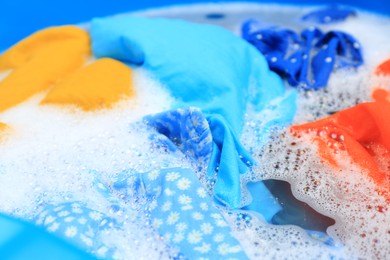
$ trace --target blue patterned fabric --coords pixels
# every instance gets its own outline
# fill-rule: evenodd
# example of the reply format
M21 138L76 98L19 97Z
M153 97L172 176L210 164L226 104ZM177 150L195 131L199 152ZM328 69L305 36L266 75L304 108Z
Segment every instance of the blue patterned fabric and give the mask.
M254 163L251 156L232 133L227 123L222 116L214 115L205 117L199 108L188 108L169 111L146 117L145 119L148 125L152 127L157 131L158 135L153 135L153 139L158 142L164 144L172 150L178 149L196 162L200 170L207 169L206 182L218 202L231 208L236 209L245 207L259 213L268 221L281 209L279 205L262 182L251 183L248 187L242 185L240 180L241 174L249 174L248 170ZM248 195L248 190L252 197L252 201L247 202L242 200L243 193Z
M266 60L256 49L239 37L226 30L216 26L195 24L179 20L159 19L126 16L103 19L97 19L92 22L90 30L94 55L98 57L110 57L135 65L141 65L162 82L165 86L178 101L176 108L193 106L201 109L208 121L213 139L213 147L208 172L208 176L217 200L231 208L238 208L244 206L241 199L240 175L248 172L253 162L250 155L240 144L239 139L243 125L246 107L250 103L258 112L267 107L270 101L285 95L285 90L281 78L269 70ZM189 146L181 141L173 140L187 152ZM163 133L168 131L159 121L157 125ZM178 138L178 133L169 130L168 135ZM295 113L295 99L290 110ZM265 193L269 194L264 185L260 184ZM175 126L180 128L183 118L179 118L180 124ZM188 134L181 133L180 140ZM191 152L199 153L191 148ZM208 159L201 156L200 160Z
M243 38L256 47L266 58L271 69L287 79L288 83L292 86L307 89L317 89L326 87L331 73L334 69L347 68L355 68L363 65L363 58L361 48L359 42L352 36L346 33L338 31L332 31L324 33L319 29L313 27L302 31L300 35L291 30L277 27L263 28L259 28L259 22L255 20L249 20L243 24L242 31Z
M342 6L335 4L336 5L332 5L315 10L306 14L301 17L302 20L305 21L321 24L329 24L344 21L349 17L354 16L356 16L356 11L353 9L348 7Z
M152 127L158 134L153 135L153 140L156 142L164 145L172 151L179 150L184 154L188 156L199 165L200 170L207 169L207 167L210 162L212 151L212 134L208 123L200 109L194 108L190 108L186 109L180 109L172 110L148 116L144 118L148 126Z
M115 219L111 218L100 212L88 208L81 202L66 202L68 203L56 204L49 204L45 206L43 211L37 215L34 221L38 225L45 227L48 231L56 234L56 235L65 239L71 243L99 257L112 257L115 249L106 247L101 239L100 232L111 229L118 228L119 224Z
M139 174L128 171L122 172L110 188L115 196L122 199L125 203L132 204L134 200L146 202L151 225L157 230L168 244L179 249L181 253L185 258L196 259L248 259L239 243L231 234L230 228L219 211L214 205L212 199L195 174L192 170L183 168L167 168Z

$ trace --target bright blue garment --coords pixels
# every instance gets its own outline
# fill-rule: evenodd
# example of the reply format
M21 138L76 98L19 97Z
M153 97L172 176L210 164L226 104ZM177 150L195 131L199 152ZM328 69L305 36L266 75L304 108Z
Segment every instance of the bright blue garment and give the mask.
M250 44L226 30L216 26L195 24L177 20L155 19L127 16L104 19L97 19L92 22L90 31L92 40L93 53L98 57L111 57L135 65L141 65L148 70L164 85L179 102L175 107L187 107L191 106L200 108L209 122L213 143L211 158L208 170L208 176L213 187L213 192L218 201L223 203L232 208L239 208L244 206L241 199L240 174L247 173L253 162L250 155L242 146L239 141L246 108L249 102L258 112L268 106L271 100L283 96L285 91L282 80L274 73L269 70L266 60ZM269 192L260 182L257 191L262 191L269 198ZM263 197L263 193L255 196Z
M316 28L311 28L303 30L300 35L291 30L277 27L265 28L257 28L258 21L253 20L249 20L242 26L242 34L245 39L256 47L266 58L271 69L287 79L288 83L292 86L299 87L305 89L317 89L326 87L331 73L334 69L347 68L355 68L363 65L363 58L359 42L352 36L346 33L338 31L332 31L325 33Z
M254 162L251 156L232 133L223 117L218 115L204 116L200 109L191 108L163 112L152 116L147 116L145 119L148 125L154 128L159 134L153 135L153 139L159 143L163 144L171 150L179 150L192 159L196 164L200 170L207 169L206 182L218 202L233 208L243 208L258 212L268 221L282 208L280 206L267 189L262 182L258 182L252 183L247 187L240 182L240 174L246 174L248 169ZM253 199L251 203L243 203L242 196L248 194L247 188Z
M141 65L164 84L171 94L179 100L178 107L200 107L205 114L215 114L222 115L227 121L236 135L240 133L243 123L243 117L249 98L253 97L256 106L259 110L263 108L273 99L284 94L284 87L280 78L269 70L266 60L249 44L229 31L216 26L195 24L179 20L157 19L129 16L103 19L96 19L92 21L90 30L93 52L96 57L111 57L135 65ZM248 91L251 83L253 85L252 94Z
M152 136L152 137L155 142L163 144L172 151L180 150L184 154L196 162L199 167L199 170L207 169L210 162L212 151L212 134L208 123L200 109L194 108L190 108L186 109L178 109L164 112L148 116L144 118L148 125L158 133Z
M184 258L195 259L200 259L205 256L208 259L248 259L239 243L231 234L231 230L224 218L214 204L212 199L195 174L192 170L183 168L167 168L139 174L128 171L122 172L111 187L113 194L131 206L136 199L138 204L143 201L146 203L147 213L150 217L151 224L161 235L169 245L178 249Z
M45 227L50 232L55 233L56 235L65 239L76 246L88 252L101 257L112 257L115 249L106 247L102 241L100 236L100 232L110 229L119 228L118 224L116 220L107 216L103 213L88 208L81 202L65 202L67 203L55 204L48 204L45 206L43 211L38 214L34 220L35 224Z
M301 19L304 21L315 22L313 23L323 24L327 24L339 22L344 21L349 17L354 16L356 16L356 12L354 9L347 7L334 4L308 13L304 15Z
M214 203L212 198L193 171L185 168L164 168L144 173L138 173L131 169L119 173L117 177L105 183L97 179L94 183L97 190L111 203L111 207L115 212L120 211L128 217L137 219L143 217L142 222L149 223L146 227L151 228L158 232L168 247L178 250L179 259L200 259L204 257L211 259L227 258L232 259L247 259L239 243L231 234L231 229ZM49 231L67 240L78 247L99 257L111 259L115 254L117 248L110 248L103 244L101 233L121 229L122 223L115 218L109 217L102 212L87 208L82 202L73 201L64 203L44 205L41 213L35 217L34 222L39 225L43 226ZM135 204L139 211L133 210ZM91 174L97 174L93 170Z

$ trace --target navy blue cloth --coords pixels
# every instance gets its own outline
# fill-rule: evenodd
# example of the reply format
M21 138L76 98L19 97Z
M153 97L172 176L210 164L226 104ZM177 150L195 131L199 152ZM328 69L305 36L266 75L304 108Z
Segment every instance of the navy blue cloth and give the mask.
M344 21L349 17L354 16L356 16L356 11L353 9L348 7L337 5L331 5L308 13L302 16L301 18L303 21L307 21L316 23L321 24L329 24Z
M319 29L314 27L303 30L300 35L291 30L277 27L263 28L258 28L259 21L253 20L249 20L243 24L242 31L243 38L256 47L266 58L271 69L285 78L291 86L307 89L319 89L327 86L330 75L334 69L345 68L356 68L364 63L360 44L354 37L346 33L339 31L332 31L324 33Z

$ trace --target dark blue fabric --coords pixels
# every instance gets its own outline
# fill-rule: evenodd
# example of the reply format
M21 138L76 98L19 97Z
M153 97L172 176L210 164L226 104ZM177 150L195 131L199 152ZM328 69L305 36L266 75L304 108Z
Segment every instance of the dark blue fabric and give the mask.
M339 22L346 20L347 18L351 16L355 16L356 14L355 10L351 8L338 5L332 5L310 12L306 14L300 18L304 21L307 21L316 23L321 24L327 24Z
M277 27L263 28L258 28L259 23L255 20L249 20L243 24L242 31L242 37L255 46L266 58L271 69L287 79L288 83L292 86L307 89L318 89L326 87L331 73L334 69L345 68L356 68L364 63L361 48L359 42L352 36L346 33L339 31L332 31L324 33L319 29L314 27L303 30L300 35L291 30Z

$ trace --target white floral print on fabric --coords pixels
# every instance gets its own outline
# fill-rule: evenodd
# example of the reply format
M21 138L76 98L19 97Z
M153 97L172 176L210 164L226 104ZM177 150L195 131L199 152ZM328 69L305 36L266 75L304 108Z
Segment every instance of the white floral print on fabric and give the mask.
M60 205L53 205L49 204L45 206L44 211L36 216L35 221L37 225L42 225L50 232L52 232L67 240L71 243L91 253L99 255L101 257L107 257L113 253L115 249L111 248L107 248L103 255L101 251L97 252L103 245L99 238L100 231L110 228L114 228L118 226L114 219L106 217L103 213L92 210L78 203L64 203Z
M112 185L114 194L119 198L123 199L125 203L130 202L134 194L139 197L145 197L148 204L151 224L160 234L169 245L178 249L184 258L199 259L203 257L210 259L232 258L241 259L247 259L239 243L231 234L230 228L217 208L213 206L213 201L202 185L196 175L192 170L183 168L175 168L173 169L162 169L157 173L152 173L157 178L150 178L150 173L137 174L133 174L128 171L123 173L125 176L121 176L117 182ZM161 187L161 192L156 192L156 187ZM131 183L126 181L132 177ZM139 179L134 181L134 176Z

